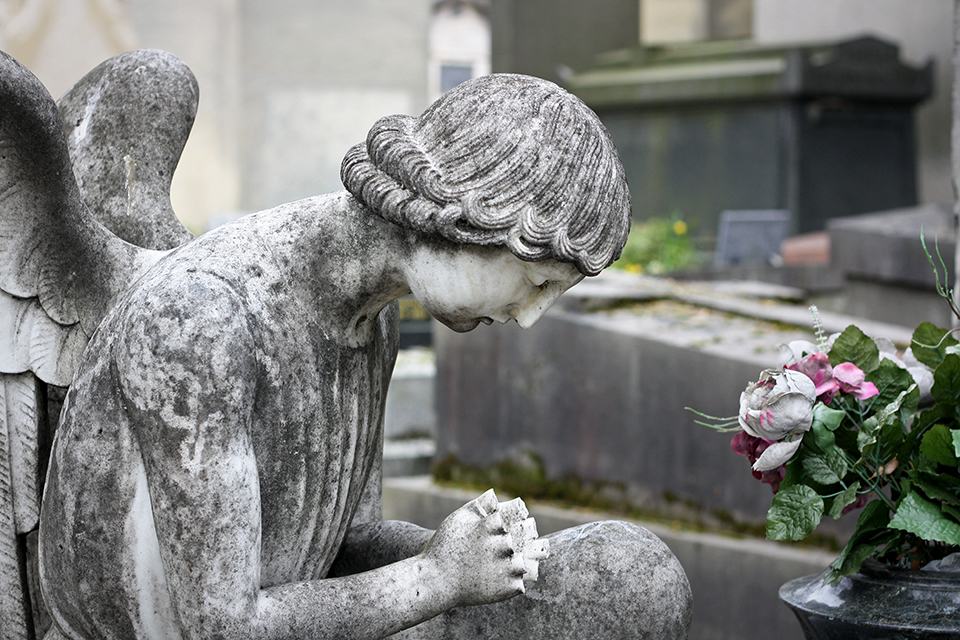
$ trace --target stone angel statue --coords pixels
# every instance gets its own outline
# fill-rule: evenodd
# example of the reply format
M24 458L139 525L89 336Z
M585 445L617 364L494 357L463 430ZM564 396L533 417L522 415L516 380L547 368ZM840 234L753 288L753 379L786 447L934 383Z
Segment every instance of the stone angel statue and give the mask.
M611 263L622 249L629 224L629 197L620 160L602 124L580 101L546 80L496 74L471 81L446 94L419 117L382 117L342 161L344 191L299 201L246 217L195 239L176 222L168 198L170 181L195 113L198 87L190 72L170 54L142 50L113 58L94 70L56 105L36 78L9 56L0 55L0 351L4 404L0 416L0 632L2 638L382 638L406 629L405 638L476 637L479 629L502 629L507 637L585 637L579 623L608 638L642 626L644 637L684 638L689 620L689 586L676 560L655 537L627 523L606 523L543 540L521 501L500 502L491 490L452 513L435 532L380 518L380 475L384 399L397 351L397 298L412 292L435 318L458 332L496 321L531 326L565 290ZM597 601L597 588L626 607L612 622ZM595 583L572 590L567 575L577 565ZM542 587L563 596L532 597Z

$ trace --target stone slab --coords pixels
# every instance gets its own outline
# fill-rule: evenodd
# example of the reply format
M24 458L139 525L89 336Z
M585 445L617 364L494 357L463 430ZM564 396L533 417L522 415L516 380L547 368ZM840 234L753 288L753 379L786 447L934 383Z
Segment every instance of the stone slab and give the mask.
M935 283L934 274L920 241L921 233L925 236L927 248L933 254L937 244L948 273L952 276L954 272L955 234L954 216L951 204L941 203L892 210L864 215L833 219L828 224L831 246L831 261L846 277L898 285L914 286L933 291Z
M434 406L434 391L435 365L432 351L425 349L408 349L400 351L387 394L384 421L384 433L386 439L433 437L436 432L436 420Z
M753 479L747 461L729 451L730 436L699 425L687 406L713 416L736 416L740 392L765 369L777 366L778 344L797 339L812 340L811 315L805 307L712 292L706 286L688 287L634 277L633 290L615 286L605 274L575 287L531 329L523 331L512 325L495 326L468 334L436 333L438 432L438 460L451 456L467 466L487 467L509 460L539 459L548 480L578 479L583 483L615 488L619 497L639 506L711 522L714 517L763 524L770 504L770 488ZM910 341L911 329L823 312L826 333L838 332L854 322L870 335L885 336L904 347ZM821 531L843 537L854 523L828 521Z

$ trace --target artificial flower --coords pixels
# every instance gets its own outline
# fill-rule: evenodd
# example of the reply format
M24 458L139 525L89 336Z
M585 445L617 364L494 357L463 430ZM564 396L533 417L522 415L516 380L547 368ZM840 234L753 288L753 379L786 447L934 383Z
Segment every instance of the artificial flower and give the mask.
M773 441L779 441L793 433L802 433L811 427L813 416L812 408L816 398L816 387L807 375L796 371L767 369L761 372L759 381L752 384L741 394L738 420L741 427L751 435Z
M843 392L852 395L861 400L870 398L879 394L878 390L874 383L865 381L865 373L855 365L848 362L839 364L833 368L833 377Z

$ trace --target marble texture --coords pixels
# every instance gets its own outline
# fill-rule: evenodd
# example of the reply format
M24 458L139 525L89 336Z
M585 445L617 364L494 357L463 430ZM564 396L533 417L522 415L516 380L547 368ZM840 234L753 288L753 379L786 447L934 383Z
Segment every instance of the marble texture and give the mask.
M491 490L453 512L435 532L380 518L380 482L385 394L397 351L397 298L412 291L433 316L458 332L496 321L530 326L569 286L607 266L620 252L629 224L629 198L618 157L601 123L581 102L549 82L521 76L491 76L460 86L417 118L383 117L343 160L345 191L302 200L243 218L194 240L171 217L168 183L196 110L196 83L181 62L162 52L127 53L96 68L57 107L35 77L8 56L0 56L0 142L4 150L0 175L0 327L7 428L0 431L0 503L0 633L7 638L40 637L56 638L277 637L381 638L459 607L518 600L529 582L552 594L544 627L530 627L495 610L473 609L509 636L521 628L545 637L567 637L560 611L577 611L601 630L610 611L600 603L647 586L671 599L642 597L631 619L661 638L682 638L689 621L689 587L653 541L627 543L633 555L623 555L612 524L587 537L570 533L550 575L548 546L520 501L500 502ZM24 535L35 529L39 510L39 593L30 598L19 580L25 557ZM69 387L52 444L41 420L47 403L44 384ZM604 558L608 568L580 574L578 552ZM52 448L41 504L39 498L48 444ZM652 578L660 565L673 567L671 578Z

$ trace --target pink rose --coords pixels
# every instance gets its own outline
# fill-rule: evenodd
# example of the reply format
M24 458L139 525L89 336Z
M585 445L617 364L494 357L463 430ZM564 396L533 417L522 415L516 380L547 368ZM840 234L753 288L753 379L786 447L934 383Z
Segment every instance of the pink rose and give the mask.
M794 364L785 367L806 374L813 382L816 388L817 399L826 404L830 403L840 389L839 383L834 379L833 368L830 364L828 357L822 353L813 353L802 358Z
M833 378L839 384L840 390L859 399L866 399L880 394L874 383L865 381L865 375L863 371L855 365L849 362L838 364L833 370Z

